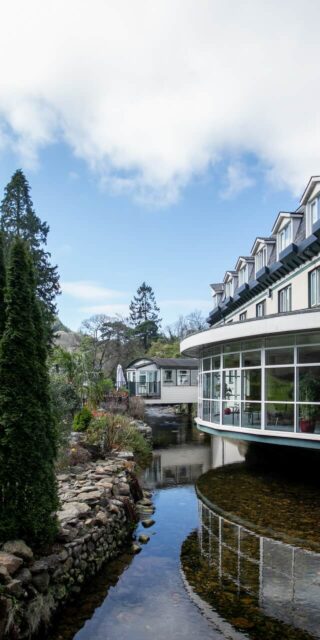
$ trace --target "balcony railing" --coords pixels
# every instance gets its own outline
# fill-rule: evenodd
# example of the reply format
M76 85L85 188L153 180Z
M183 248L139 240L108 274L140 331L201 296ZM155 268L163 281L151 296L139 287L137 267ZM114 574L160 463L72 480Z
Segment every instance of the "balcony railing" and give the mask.
M129 391L130 395L139 396L147 398L161 398L161 382L147 382L143 383L139 382L129 382Z

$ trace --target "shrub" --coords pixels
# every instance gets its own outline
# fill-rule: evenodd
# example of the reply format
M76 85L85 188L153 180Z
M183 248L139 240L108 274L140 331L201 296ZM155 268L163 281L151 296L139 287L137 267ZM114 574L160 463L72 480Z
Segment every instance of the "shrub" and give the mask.
M139 397L135 396L133 396L129 398L129 414L134 418L143 420L142 419L144 418L145 410L145 404L143 399Z
M132 451L140 466L144 466L148 463L151 453L151 448L144 438L131 423L130 419L126 416L110 414L106 414L103 416L92 420L86 434L86 439L88 443L99 446L102 456L113 450L127 450Z
M78 432L82 432L87 430L90 424L93 417L92 413L91 412L88 408L89 407L84 406L79 412L77 412L74 418L73 425L73 430Z

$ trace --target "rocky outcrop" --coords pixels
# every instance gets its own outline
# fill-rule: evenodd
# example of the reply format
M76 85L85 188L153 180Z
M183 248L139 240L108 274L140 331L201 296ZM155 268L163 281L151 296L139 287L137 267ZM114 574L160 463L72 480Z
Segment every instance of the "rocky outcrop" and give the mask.
M132 470L134 465L123 452L121 456L89 464L58 477L61 508L58 513L60 528L57 541L46 555L40 557L21 540L7 541L0 549L0 637L30 638L43 624L47 624L56 610L69 599L76 596L87 578L96 574L104 562L113 558L119 553L124 543L129 537L137 517L136 513L135 502L144 498Z

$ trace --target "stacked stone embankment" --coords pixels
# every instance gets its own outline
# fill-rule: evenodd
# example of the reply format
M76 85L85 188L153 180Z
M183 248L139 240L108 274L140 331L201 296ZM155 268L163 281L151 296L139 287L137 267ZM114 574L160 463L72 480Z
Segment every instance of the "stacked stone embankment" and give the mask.
M118 555L126 540L131 539L131 533L137 517L135 503L144 498L141 489L133 473L134 462L127 460L133 456L123 454L117 457L88 464L58 477L61 508L58 514L60 528L57 540L48 553L40 556L21 540L8 541L0 547L0 638L29 638L50 621L54 613L68 600L77 595L86 579L96 574L104 563Z

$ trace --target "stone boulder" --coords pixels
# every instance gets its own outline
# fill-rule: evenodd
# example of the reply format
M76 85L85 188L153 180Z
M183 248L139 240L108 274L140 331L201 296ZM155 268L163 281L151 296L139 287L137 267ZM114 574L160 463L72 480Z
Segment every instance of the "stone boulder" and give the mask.
M13 575L20 567L23 563L22 559L12 554L6 552L0 551L0 568L1 566L8 570L9 575Z
M13 541L8 541L3 545L2 550L17 557L21 558L26 561L33 561L33 552L29 546L22 540L15 540Z
M83 502L70 502L64 504L62 510L57 513L58 520L61 522L66 522L83 517L90 512L90 506Z

